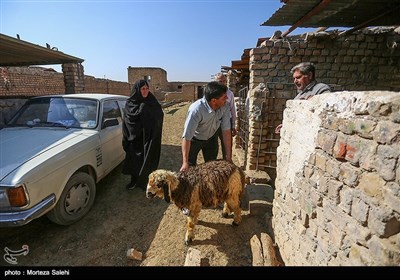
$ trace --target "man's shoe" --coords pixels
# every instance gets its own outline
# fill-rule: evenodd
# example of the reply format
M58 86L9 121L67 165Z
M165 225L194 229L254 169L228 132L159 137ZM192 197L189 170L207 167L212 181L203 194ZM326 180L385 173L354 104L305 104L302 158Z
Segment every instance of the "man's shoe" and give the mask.
M131 182L126 185L127 190L132 190L136 188L138 186L134 183Z

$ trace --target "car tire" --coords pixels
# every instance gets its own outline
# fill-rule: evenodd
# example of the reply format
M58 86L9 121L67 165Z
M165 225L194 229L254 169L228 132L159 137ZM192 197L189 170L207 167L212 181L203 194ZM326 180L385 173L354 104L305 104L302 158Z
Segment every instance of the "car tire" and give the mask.
M96 190L95 182L92 176L86 173L81 172L73 175L67 183L56 205L46 216L54 223L62 225L69 225L75 223L88 213L94 202Z

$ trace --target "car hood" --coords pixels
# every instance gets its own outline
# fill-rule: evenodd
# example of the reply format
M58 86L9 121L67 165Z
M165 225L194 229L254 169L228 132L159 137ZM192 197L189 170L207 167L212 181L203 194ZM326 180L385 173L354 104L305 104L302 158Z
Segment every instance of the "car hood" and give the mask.
M0 181L4 179L7 175L17 168L31 159L36 157L62 144L65 145L65 142L72 141L72 139L78 140L75 137L82 137L85 133L94 134L90 130L55 128L27 128L3 128L0 132L0 145L1 149L0 154Z

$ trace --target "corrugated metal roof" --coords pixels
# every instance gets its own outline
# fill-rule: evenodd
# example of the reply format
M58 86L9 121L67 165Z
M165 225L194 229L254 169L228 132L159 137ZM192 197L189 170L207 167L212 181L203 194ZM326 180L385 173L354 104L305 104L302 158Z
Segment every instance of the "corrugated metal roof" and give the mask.
M272 15L268 20L261 24L263 26L278 26L293 25L302 21L297 27L354 27L364 24L363 27L372 26L393 26L400 25L400 0L309 0L282 0L280 1L286 3ZM317 12L312 10L319 7L322 8ZM310 17L306 20L303 20L308 13Z
M13 38L4 34L0 34L0 66L18 66L41 65L61 64L66 63L81 63L85 60L76 57L65 54L57 50L53 50L49 48L42 47L19 39Z

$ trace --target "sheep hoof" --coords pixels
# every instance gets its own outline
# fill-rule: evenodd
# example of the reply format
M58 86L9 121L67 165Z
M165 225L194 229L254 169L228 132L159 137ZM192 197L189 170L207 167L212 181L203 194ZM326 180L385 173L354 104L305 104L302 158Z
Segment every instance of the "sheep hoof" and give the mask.
M224 218L228 218L229 216L229 214L227 213L222 213L222 217Z
M188 246L192 243L192 239L187 239L189 240L185 240L185 245Z
M239 224L234 221L232 222L232 226L239 226Z

